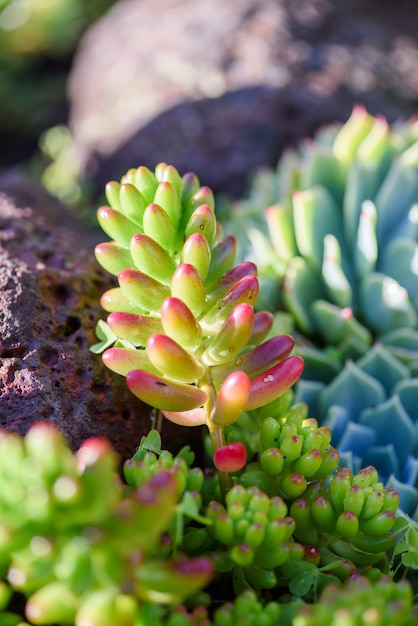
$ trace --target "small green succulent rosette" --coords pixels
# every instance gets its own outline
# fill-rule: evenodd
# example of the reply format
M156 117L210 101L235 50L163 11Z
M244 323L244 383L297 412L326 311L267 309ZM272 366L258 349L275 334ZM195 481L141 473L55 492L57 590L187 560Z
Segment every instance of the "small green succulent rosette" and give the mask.
M247 201L237 205L230 223L238 227L245 216L252 221L249 238L238 232L243 256L257 262L262 287L259 301L271 310L276 309L278 318L296 337L297 351L305 360L304 374L297 386L296 400L309 402L310 414L333 429L333 443L343 454L343 460L355 471L367 464L376 465L383 479L388 480L401 492L401 506L405 513L416 516L418 500L418 424L414 398L417 392L418 348L418 125L416 121L389 126L385 119L369 115L364 108L357 106L345 125L326 128L298 150L285 155L274 172L262 172L255 180L252 193Z
M364 576L355 575L349 579L344 587L338 587L332 584L327 587L316 604L300 607L292 622L293 626L344 626L373 624L377 626L413 626L418 619L417 608L413 600L413 588L405 581L396 584L390 577L384 577L374 585Z
M109 205L98 209L98 222L112 240L98 245L95 250L97 261L108 271L116 276L119 284L102 295L101 304L109 314L106 321L99 322L97 332L100 342L92 350L103 353L103 361L110 369L124 376L131 391L143 401L160 410L169 420L182 425L208 425L216 450L223 445L223 428L236 420L243 411L261 406L277 397L298 379L303 369L303 360L297 356L290 356L294 341L286 334L264 341L272 326L272 315L264 311L255 313L254 308L259 289L255 263L245 262L235 265L236 241L233 236L225 236L215 216L213 194L209 188L201 186L195 175L190 173L181 177L174 167L160 163L153 172L144 167L131 170L119 182L111 182L105 187Z
M16 625L26 623L7 607L13 593L20 593L25 600L25 614L30 624L89 624L96 626L132 625L136 623L140 605L147 602L176 605L205 586L213 575L213 563L204 556L190 559L166 551L162 537L170 526L181 493L173 471L165 468L143 481L141 485L130 488L122 484L117 475L118 457L106 440L97 438L85 441L75 455L70 451L59 432L49 424L40 423L33 425L24 438L4 431L0 432L0 623Z

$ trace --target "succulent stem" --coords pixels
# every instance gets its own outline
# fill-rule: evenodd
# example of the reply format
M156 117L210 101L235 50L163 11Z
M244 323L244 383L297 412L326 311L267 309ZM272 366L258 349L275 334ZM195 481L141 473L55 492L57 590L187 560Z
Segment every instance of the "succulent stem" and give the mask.
M219 449L225 446L225 435L223 426L216 425L210 418L211 414L216 402L217 396L216 390L209 374L206 384L201 387L207 394L208 399L206 405L207 424L212 443L213 451L213 455ZM232 481L231 474L217 469L222 499L225 500L226 493L231 489L233 485Z
M208 424L209 431L213 447L213 453L214 453L225 445L224 428L214 425L209 419ZM233 486L232 478L230 473L217 469L218 476L222 499L224 502L227 493Z

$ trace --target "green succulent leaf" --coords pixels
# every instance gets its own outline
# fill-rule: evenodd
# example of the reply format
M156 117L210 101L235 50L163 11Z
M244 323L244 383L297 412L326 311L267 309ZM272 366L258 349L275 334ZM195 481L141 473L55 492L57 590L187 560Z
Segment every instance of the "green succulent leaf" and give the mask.
M106 322L99 320L96 326L96 335L100 342L95 344L90 347L90 351L96 354L100 354L113 345L117 339L117 335L113 332Z

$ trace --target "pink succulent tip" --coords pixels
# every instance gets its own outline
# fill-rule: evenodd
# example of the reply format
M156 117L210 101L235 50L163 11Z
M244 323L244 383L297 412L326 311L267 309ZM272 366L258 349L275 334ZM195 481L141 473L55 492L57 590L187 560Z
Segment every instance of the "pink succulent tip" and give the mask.
M247 459L247 452L245 446L239 442L235 442L226 445L216 450L214 454L213 459L216 468L220 471L227 472L229 473L238 471L245 466Z

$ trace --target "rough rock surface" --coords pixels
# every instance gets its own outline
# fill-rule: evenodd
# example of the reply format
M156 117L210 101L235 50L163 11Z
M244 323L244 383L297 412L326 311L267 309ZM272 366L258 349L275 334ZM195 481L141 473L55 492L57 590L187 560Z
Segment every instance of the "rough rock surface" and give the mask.
M90 28L81 43L70 77L70 122L79 155L95 177L99 188L110 178L118 178L126 169L143 163L152 167L161 160L170 161L182 171L191 169L215 190L243 194L248 173L257 166L275 164L284 146L312 133L324 122L346 119L354 103L363 102L373 114L381 113L391 120L409 116L418 109L418 45L416 37L418 6L413 0L310 0L210 0L120 0L100 21Z
M45 420L58 426L74 450L89 436L107 436L123 459L133 455L141 436L150 429L149 408L138 401L128 390L123 379L106 369L98 356L89 352L89 346L96 341L94 330L96 321L104 316L99 303L100 294L114 284L111 278L99 268L92 253L94 237L88 234L58 205L37 188L21 180L9 181L0 180L0 426L23 435L35 421ZM166 421L163 433L170 433L170 425ZM180 431L176 430L175 437L179 438Z

